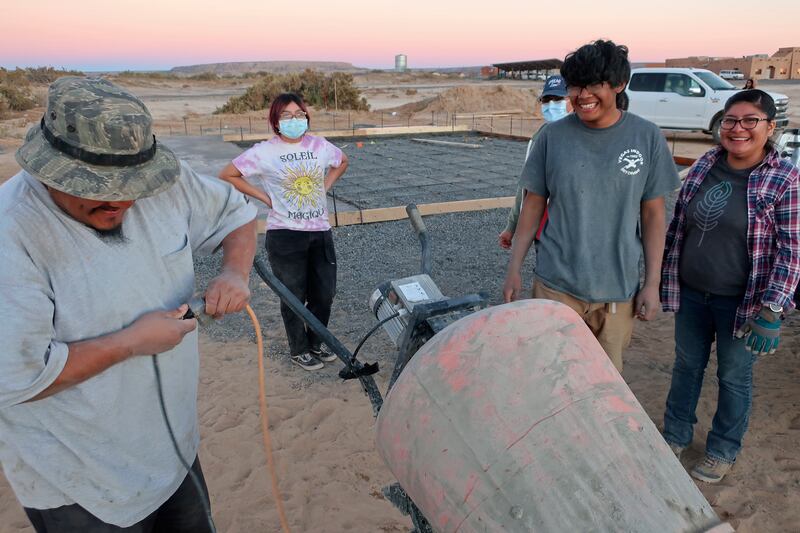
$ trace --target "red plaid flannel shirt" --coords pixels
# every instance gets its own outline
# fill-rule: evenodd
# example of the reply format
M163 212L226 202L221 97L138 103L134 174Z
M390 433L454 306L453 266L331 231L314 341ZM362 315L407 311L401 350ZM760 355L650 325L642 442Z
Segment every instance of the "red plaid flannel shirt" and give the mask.
M762 304L775 303L788 311L794 308L794 294L800 278L800 199L798 192L799 169L780 157L777 151L772 149L759 166L750 173L747 189L748 213L748 231L747 240L752 264L744 298L737 311L733 334L758 312ZM685 234L687 207L709 171L724 151L717 146L695 162L684 181L676 202L673 217L668 229L662 271L661 300L664 311L678 312L680 299L679 264Z

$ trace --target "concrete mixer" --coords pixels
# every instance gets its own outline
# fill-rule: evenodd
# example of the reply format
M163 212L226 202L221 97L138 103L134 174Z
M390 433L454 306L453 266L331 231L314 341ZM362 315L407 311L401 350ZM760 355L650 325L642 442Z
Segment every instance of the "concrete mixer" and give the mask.
M423 247L421 274L381 284L370 297L370 306L379 321L367 336L382 326L399 349L385 401L371 377L378 369L377 363L363 364L356 357L363 340L352 355L262 264L256 263L258 274L322 339L344 364L340 377L360 380L377 416L376 447L398 482L384 489L385 497L411 518L416 532L576 531L679 532L725 533L734 530L717 517L579 316L561 303L531 299L488 308L482 295L446 298L430 277L430 250L424 224L412 204L407 210Z
M565 305L544 300L525 300L479 311L451 325L427 342L406 366L385 400L377 421L377 448L399 483L436 532L511 531L553 531L700 532L721 526L718 518L579 316Z

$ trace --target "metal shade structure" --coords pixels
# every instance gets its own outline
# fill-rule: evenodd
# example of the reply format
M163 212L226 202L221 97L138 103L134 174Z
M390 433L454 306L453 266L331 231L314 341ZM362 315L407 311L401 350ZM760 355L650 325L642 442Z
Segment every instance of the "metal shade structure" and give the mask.
M544 71L548 71L560 68L564 61L557 59L547 59L543 60L533 60L491 64L500 71L502 77L522 77L522 73L527 73L529 78L531 73L539 73Z

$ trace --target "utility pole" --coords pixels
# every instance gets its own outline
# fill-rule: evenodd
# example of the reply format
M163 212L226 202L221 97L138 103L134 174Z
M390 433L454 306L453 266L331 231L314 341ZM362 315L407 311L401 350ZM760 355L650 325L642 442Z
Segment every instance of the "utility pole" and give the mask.
M337 83L335 77L334 79L334 95L335 107L335 111L339 112L338 111L338 102L337 87Z

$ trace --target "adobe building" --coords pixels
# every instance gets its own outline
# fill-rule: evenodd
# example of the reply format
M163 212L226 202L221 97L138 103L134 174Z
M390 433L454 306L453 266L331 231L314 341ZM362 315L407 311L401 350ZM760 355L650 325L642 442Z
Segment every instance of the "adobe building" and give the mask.
M745 78L764 79L792 80L796 79L800 80L800 47L788 47L780 49L771 56L764 54L748 56L740 58L695 56L684 58L666 59L666 67L702 68L710 70L718 74L722 70L738 70L742 72Z
M498 77L499 71L498 67L488 66L482 66L480 72L481 77L485 79L492 79Z

